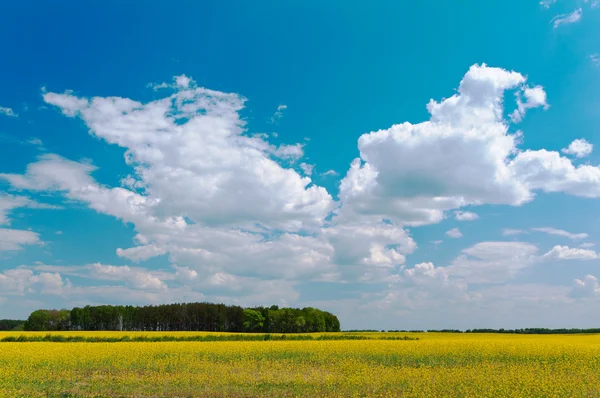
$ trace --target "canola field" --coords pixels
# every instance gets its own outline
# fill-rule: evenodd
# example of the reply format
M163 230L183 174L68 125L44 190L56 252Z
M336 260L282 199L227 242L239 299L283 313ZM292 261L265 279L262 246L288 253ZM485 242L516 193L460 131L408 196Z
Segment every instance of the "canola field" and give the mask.
M378 340L395 333L369 333L370 340L294 341L269 341L68 343L50 342L0 342L0 397L250 397L265 396L298 397L600 397L600 335L517 335L420 333L395 335L419 337L419 340ZM119 335L115 332L97 332L102 336ZM10 334L0 332L0 338Z

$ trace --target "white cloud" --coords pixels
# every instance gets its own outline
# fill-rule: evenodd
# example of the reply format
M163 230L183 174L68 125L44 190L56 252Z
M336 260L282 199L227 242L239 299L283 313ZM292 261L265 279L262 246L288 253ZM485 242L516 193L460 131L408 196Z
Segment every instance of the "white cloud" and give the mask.
M146 87L151 88L155 91L168 88L173 89L185 89L192 88L196 86L196 82L192 79L188 77L184 74L177 76L173 77L172 83L168 83L164 82L159 84L157 83L149 83Z
M581 244L580 243L579 247L584 248L591 248L596 246L596 244L594 243L589 242L585 242Z
M195 82L191 79L185 75L175 76L175 83L178 87L186 89L195 84Z
M524 87L521 91L517 93L517 108L510 116L511 120L516 123L520 122L526 114L527 110L539 107L543 107L546 111L549 107L547 100L547 95L543 87L539 86L533 87ZM524 96L525 101L521 100Z
M403 225L420 225L442 221L444 210L456 209L467 205L496 204L521 205L534 199L534 189L550 192L561 191L580 196L600 196L600 169L595 166L574 167L567 158L562 158L557 152L539 151L520 151L517 147L521 140L520 135L510 135L503 114L503 99L505 90L522 90L529 106L546 106L545 93L541 87L527 88L525 77L517 72L475 64L469 70L459 85L458 93L440 102L431 100L428 106L431 117L429 121L413 124L407 122L395 125L388 129L362 135L359 139L360 159L355 159L340 186L340 198L343 205L339 213L343 217L380 216Z
M526 234L527 232L523 230L506 228L502 230L502 234L505 236L509 236L522 234Z
M540 4L542 7L547 9L551 7L556 1L557 0L541 0L540 3Z
M584 0L585 3L590 5L591 9L600 8L600 0Z
M38 245L42 244L39 238L39 234L31 231L25 230L18 230L14 229L0 228L0 251L14 251L23 249L23 246L28 245Z
M563 148L561 151L566 154L574 155L575 157L580 158L585 157L591 154L593 150L593 145L588 142L584 139L575 139L567 148Z
M310 164L304 163L300 163L300 165L299 166L305 176L311 176L313 172L314 167L315 166Z
M329 170L321 174L324 176L336 176L340 174L338 173L334 170Z
M543 259L568 260L590 260L599 259L599 254L592 250L579 248L571 248L567 246L556 245L549 251L543 255Z
M449 267L444 268L449 275L465 279L469 283L501 283L514 277L521 271L533 265L539 259L536 255L538 248L532 244L521 242L481 242L461 251L461 255L456 258Z
M12 210L19 208L44 209L58 209L61 207L36 202L26 197L22 196L18 196L0 193L0 225L9 225L10 221L9 216Z
M5 107L0 106L0 115L4 115L10 117L16 117L18 116L11 108Z
M137 262L146 260L150 258L166 254L166 251L162 248L156 247L158 246L151 244L153 245L138 246L128 249L124 249L118 248L116 252L119 257L123 257L131 260Z
M571 292L571 296L575 298L588 298L600 295L600 287L598 283L598 279L592 275L586 275L583 280L575 279L573 283L573 288Z
M237 112L243 107L244 99L237 95L223 93L195 87L181 88L168 97L144 104L129 99L116 97L87 99L75 97L69 92L62 94L47 93L43 96L47 102L57 106L67 115L81 117L95 135L109 142L127 148L126 162L135 168L135 174L131 176L137 188L143 188L147 193L143 196L122 188L106 188L94 183L88 174L95 170L92 166L63 159L53 155L46 155L30 166L25 176L2 175L16 187L46 189L51 188L68 190L68 196L89 202L98 210L112 214L121 212L112 208L108 196L118 196L135 206L135 211L140 213L185 214L194 221L215 225L235 225L253 229L257 219L265 226L295 230L304 224L320 225L332 206L332 199L325 189L315 185L309 186L311 178L301 176L292 169L283 167L270 157L295 158L302 156L302 144L274 146L263 139L244 135L244 123Z
M476 220L480 217L475 213L466 211L457 211L456 210L455 215L456 220L461 221L471 221Z
M63 287L68 286L69 282L65 283L62 278L58 273L53 273L43 272L35 274L33 271L25 269L10 269L0 273L0 291L5 295L22 295L34 289L45 294L57 294L59 295L63 293Z
M98 263L88 265L91 275L96 279L102 280L125 281L135 289L164 290L168 288L164 281L157 276L145 270L136 269L125 266L119 266L105 265Z
M553 235L561 236L566 237L573 240L579 240L584 239L588 237L588 234L584 233L578 233L576 234L554 228L545 227L541 228L532 228L532 231L541 232Z
M283 118L284 111L288 109L287 105L283 104L282 104L277 107L277 110L271 118L271 123L276 123L281 119Z
M14 189L58 192L93 209L133 224L136 234L134 247L117 249L118 256L139 262L166 253L174 269L159 272L131 266L94 265L55 271L109 282L110 286L95 286L86 293L84 287L61 288L70 297L126 298L156 302L194 298L264 304L296 301L298 281L310 281L409 285L408 291L386 291L375 305L392 305L406 299L413 307L432 304L438 290L457 302L479 300L478 292L468 291L468 284L504 283L540 260L535 245L519 242L482 242L463 250L451 264L441 268L425 262L405 271L406 257L417 248L406 227L440 222L449 211L459 220L476 219L476 214L458 209L486 204L521 205L534 199L535 191L558 192L600 198L600 171L595 165L576 166L557 152L520 150L521 134L509 134L503 103L507 90L520 92L522 114L534 105L546 106L545 92L540 86L530 88L521 73L474 64L464 76L454 96L427 104L431 119L418 124L404 123L359 137L360 158L353 161L340 186L340 201L336 203L325 189L314 184L305 163L294 163L305 155L302 142L274 146L266 135L249 135L239 114L245 104L242 96L198 88L190 78L175 77L164 97L148 103L117 97L80 98L71 93L45 93L44 98L67 116L81 118L94 136L124 149L125 161L132 170L119 187L104 186L92 177L97 168L88 161L73 161L54 154L42 155L21 174L0 174Z
M448 236L452 238L460 238L463 236L462 234L458 228L454 228L452 229L447 231L446 234Z
M590 55L590 60L594 66L599 67L600 67L600 54L596 53Z
M569 159L562 157L556 152L543 149L536 151L528 150L521 152L511 161L510 166L514 175L531 190L541 190L545 192L563 192L571 195L593 198L600 197L600 170L599 166L586 165L574 166Z
M562 14L558 15L551 20L552 25L555 29L562 25L576 23L580 21L582 17L583 12L582 8L579 8L568 14Z

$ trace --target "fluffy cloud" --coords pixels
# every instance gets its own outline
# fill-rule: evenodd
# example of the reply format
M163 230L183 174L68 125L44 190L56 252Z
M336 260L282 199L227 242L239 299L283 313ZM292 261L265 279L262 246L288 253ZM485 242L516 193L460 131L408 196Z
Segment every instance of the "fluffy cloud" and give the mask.
M543 255L544 259L555 260L590 260L599 259L599 254L592 250L580 248L571 248L567 246L556 245L549 251Z
M542 232L548 234L566 237L573 240L579 240L584 239L588 237L588 234L584 233L579 233L575 234L570 232L558 229L546 227L542 227L544 228L532 228L532 231Z
M581 20L583 12L582 8L579 8L568 14L562 14L558 15L552 19L551 23L555 29L562 25L577 23Z
M539 86L533 87L524 87L522 91L517 94L517 108L510 116L511 120L516 123L520 122L523 118L528 109L534 109L532 108L542 107L546 109L550 108L547 102L547 95L543 87Z
M47 93L43 96L47 103L57 106L68 116L78 116L87 124L93 134L111 143L126 148L126 161L135 171L128 183L136 189L145 191L143 207L152 206L155 214L184 214L195 222L216 225L233 225L254 229L257 220L267 227L296 230L305 226L320 224L331 208L332 199L325 189L311 184L310 178L301 176L292 169L284 168L271 157L296 158L302 155L301 145L288 145L276 147L259 137L245 136L244 123L239 116L245 100L236 94L228 94L191 86L187 87L178 84L176 92L168 97L144 104L127 98L112 97L78 98L68 92L61 94ZM69 189L81 189L81 183ZM135 196L132 191L120 195Z
M24 245L37 245L42 244L39 238L39 234L31 231L25 230L18 230L14 229L0 228L0 251L8 251L21 250Z
M459 229L458 228L454 228L452 229L447 231L446 234L448 236L451 238L460 238L463 236Z
M465 211L457 211L456 210L455 215L456 220L461 221L472 221L478 219L479 217L476 213Z
M541 190L545 192L562 192L577 196L593 198L600 197L600 170L599 166L586 165L574 166L568 158L561 157L559 153L542 149L537 151L528 150L520 153L512 160L510 165L513 172L523 183L533 190Z
M362 135L359 139L360 158L355 160L340 185L340 198L343 205L339 214L346 217L381 216L399 224L418 225L439 222L445 210L455 209L466 205L497 204L520 205L533 199L535 190L550 192L564 192L579 196L600 197L600 169L595 166L584 165L577 167L558 153L544 150L534 151L522 151L517 148L521 136L509 134L503 107L504 91L517 89L526 100L520 101L521 117L527 109L538 107L547 108L546 94L540 86L528 87L524 76L518 73L482 65L473 65L459 84L458 93L440 102L431 100L427 107L431 115L430 120L417 124L407 122L395 125L388 129Z
M139 246L127 249L118 248L116 253L120 257L124 257L136 262L143 261L153 257L162 255L167 253L164 249L160 248L155 245L146 245L144 246Z
M45 294L62 294L64 287L69 285L69 282L65 283L59 273L42 272L37 274L30 270L26 269L9 269L0 274L0 289L3 295L22 295L35 289L39 292Z
M95 210L132 224L137 233L133 247L116 249L120 257L139 262L164 254L174 266L169 272L151 271L140 267L94 264L75 270L64 269L61 274L75 273L100 281L109 281L111 286L95 286L92 294L102 297L101 289L126 297L136 297L152 302L197 297L247 303L298 299L296 285L302 281L361 283L406 283L421 293L427 288L442 290L455 300L477 299L468 292L468 284L503 283L540 260L535 245L519 242L483 242L463 250L454 261L442 268L426 262L405 271L406 256L416 251L416 244L405 227L437 223L451 212L461 221L477 219L477 215L459 208L487 204L521 205L534 199L536 191L560 192L589 197L600 197L600 168L590 165L575 166L558 152L520 150L521 133L512 134L503 106L506 92L517 93L517 115L519 120L533 108L548 108L545 91L539 86L530 87L522 73L473 64L460 82L457 93L440 101L431 100L427 106L431 118L416 124L406 122L359 137L360 157L354 160L340 184L339 203L311 180L312 165L302 162L304 143L273 145L265 135L248 135L240 114L245 100L242 96L199 88L189 76L176 76L171 83L151 86L165 96L147 103L120 97L79 97L70 92L44 92L44 100L69 117L82 119L92 135L123 148L131 173L116 187L106 186L93 179L97 167L87 161L73 161L54 154L42 155L21 174L0 174L14 189L58 192ZM388 292L380 303L391 303L406 293ZM70 287L68 295L84 295L83 287ZM459 236L460 230L454 229L449 235Z
M313 171L314 165L309 164L305 163L300 163L300 165L299 166L302 171L304 175L308 176L312 175Z
M102 280L125 281L134 288L138 289L159 290L163 290L167 288L166 283L157 276L148 271L135 269L125 266L120 266L104 265L99 263L95 263L88 266L91 276L96 279Z
M566 154L574 155L575 157L580 158L585 157L591 154L593 150L593 145L588 142L584 139L575 139L567 148L563 148L561 151Z

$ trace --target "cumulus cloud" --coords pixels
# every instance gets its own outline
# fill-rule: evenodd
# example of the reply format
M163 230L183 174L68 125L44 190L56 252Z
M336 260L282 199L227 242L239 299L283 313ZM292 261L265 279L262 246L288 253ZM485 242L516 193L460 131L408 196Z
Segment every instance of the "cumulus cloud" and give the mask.
M456 210L455 215L456 220L461 221L471 221L476 220L480 217L475 213L466 211L457 211Z
M579 8L568 14L562 14L558 15L551 20L552 25L555 29L562 25L577 23L581 20L583 12L582 8Z
M0 273L0 290L3 295L22 295L35 288L38 292L46 294L62 294L64 286L68 286L69 282L65 282L58 273L41 272L37 274L30 270L26 269L10 269Z
M178 84L178 90L170 96L145 104L125 98L114 97L89 99L76 97L68 92L63 94L47 93L43 96L47 103L57 106L68 116L78 116L88 125L92 133L108 142L126 148L126 162L134 168L133 184L136 188L145 190L146 194L142 196L122 188L106 189L91 181L89 174L94 170L92 166L59 158L55 155L47 155L29 167L26 176L3 175L15 186L23 188L52 188L65 189L72 195L94 204L105 200L107 196L118 196L135 205L138 211L168 214L185 214L193 221L216 225L239 225L251 229L257 219L267 226L285 229L297 229L305 224L319 225L332 207L332 198L324 188L311 184L310 178L301 176L292 169L283 167L270 157L297 158L302 156L302 146L298 144L275 147L259 137L249 137L244 134L244 123L237 112L243 108L244 99L236 94L229 94ZM68 166L58 174L55 169L62 166ZM111 203L103 203L102 207L108 207Z
M592 250L580 248L571 248L567 246L556 245L549 251L543 255L543 259L554 260L594 260L599 258L599 254Z
M510 166L516 177L532 190L540 190L546 192L561 192L582 197L596 198L600 196L600 170L599 166L586 165L574 166L568 158L561 157L559 153L542 149L537 151L527 150L518 154L511 162Z
M532 231L541 232L553 235L561 236L566 237L573 240L579 240L584 239L588 237L588 234L584 233L575 233L577 234L554 228L545 227L541 228L532 228Z
M311 176L313 172L314 166L314 165L309 164L305 163L301 163L299 166L305 176Z
M171 297L235 297L249 300L298 298L294 285L300 281L386 283L394 276L413 281L433 279L433 286L445 286L464 300L467 283L502 283L539 260L535 246L520 242L483 242L466 249L449 265L438 268L425 264L408 273L400 271L417 246L405 227L437 223L452 211L458 221L474 220L477 215L460 208L487 204L519 206L534 199L536 192L560 192L587 197L600 197L600 170L594 165L575 166L558 152L521 150L521 133L512 134L504 108L505 93L517 93L519 121L533 107L548 107L544 89L527 85L527 78L519 72L473 64L462 79L454 96L428 102L429 119L418 123L405 122L359 137L360 157L354 160L341 182L338 202L311 180L312 166L303 161L304 143L272 144L267 135L250 135L240 114L246 100L239 95L199 88L189 76L177 76L160 91L163 97L146 103L123 97L80 97L69 91L63 93L43 92L44 100L67 116L82 120L93 136L122 148L131 171L115 188L99 183L93 176L98 168L90 162L67 159L56 154L43 154L21 174L0 174L15 189L59 193L68 199L87 204L90 208L132 224L137 234L132 248L117 248L119 257L141 262L158 255L168 255L174 270L160 275L142 268L99 264L77 271L116 284L110 288L128 298L138 289L146 300L156 300Z
M447 231L446 234L448 236L451 238L460 238L463 236L459 229L458 228L454 228L452 229Z
M573 166L569 159L561 157L557 152L519 150L520 135L509 134L503 111L504 91L519 90L526 99L520 103L522 110L537 106L546 107L547 103L542 86L528 87L524 76L516 72L482 65L473 65L459 84L458 93L440 102L431 100L427 107L431 115L430 120L417 124L407 122L395 125L390 128L362 135L359 139L360 158L353 161L340 186L340 198L343 205L339 215L354 217L379 215L400 224L417 225L439 222L443 217L444 211L469 205L494 204L521 205L533 199L535 190L550 192L560 191L580 196L600 197L600 169L595 166Z
M563 148L561 151L566 154L573 155L578 158L586 157L591 154L593 150L593 145L588 142L584 139L575 139L567 148Z
M516 123L520 122L523 118L528 109L531 109L539 107L543 107L545 110L549 108L549 104L547 102L547 95L543 87L539 86L533 87L524 87L523 90L517 93L517 108L510 116L511 120Z

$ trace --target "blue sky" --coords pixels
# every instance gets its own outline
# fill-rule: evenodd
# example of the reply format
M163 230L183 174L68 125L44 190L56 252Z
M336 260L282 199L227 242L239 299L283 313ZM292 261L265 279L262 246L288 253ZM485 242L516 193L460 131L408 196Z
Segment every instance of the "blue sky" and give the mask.
M597 151L600 125L600 5L596 0L375 2L218 2L120 3L63 2L53 5L25 1L8 5L0 17L4 56L0 69L0 318L24 318L32 309L106 303L144 304L189 301L215 301L244 305L316 306L338 314L344 328L598 327L600 288L599 222L600 172Z

